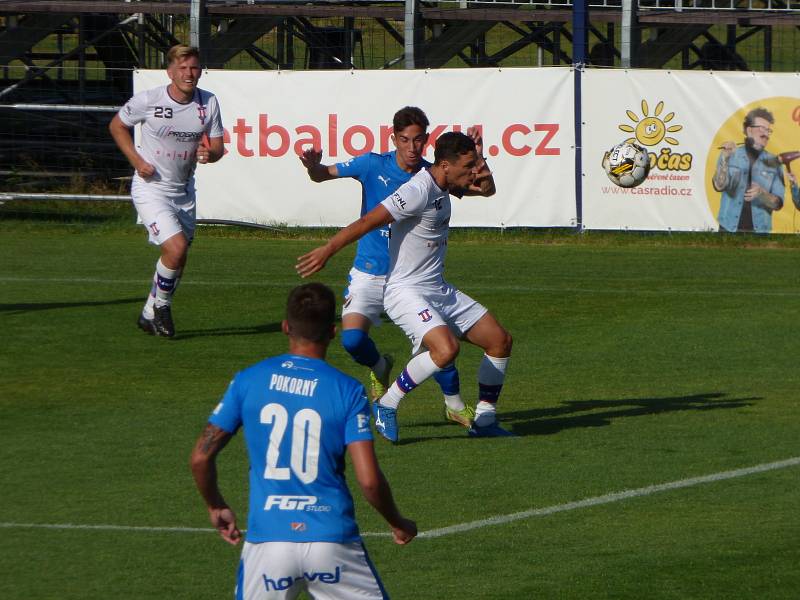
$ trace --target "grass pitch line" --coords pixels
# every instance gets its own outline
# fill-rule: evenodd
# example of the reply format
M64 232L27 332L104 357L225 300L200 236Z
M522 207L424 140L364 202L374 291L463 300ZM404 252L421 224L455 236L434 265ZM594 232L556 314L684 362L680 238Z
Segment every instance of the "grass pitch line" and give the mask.
M800 465L800 456L788 459L729 471L725 471L702 476L612 493L582 500L543 508L524 511L422 532L417 537L434 538L464 532L485 527L504 524L533 517L545 516L557 513L607 504L627 499L648 496L661 492L691 487L750 475Z
M421 532L418 537L423 538L434 538L512 522L520 520L606 504L628 499L648 496L661 492L691 487L800 465L800 456L788 459L734 470L726 471L618 492L538 509L533 509ZM125 526L117 525L44 524L0 522L0 528L68 530L88 530L184 533L216 533L213 528ZM362 537L389 537L388 532L362 532Z

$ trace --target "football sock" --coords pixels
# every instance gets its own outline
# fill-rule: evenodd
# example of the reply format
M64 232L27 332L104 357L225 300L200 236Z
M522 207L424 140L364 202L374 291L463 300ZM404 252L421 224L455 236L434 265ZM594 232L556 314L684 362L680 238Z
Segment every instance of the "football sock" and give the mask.
M441 370L430 357L430 352L424 352L412 358L398 377L389 388L384 396L379 400L379 404L387 407L396 409L405 395L434 374Z
M344 329L341 334L341 342L344 348L357 363L371 368L377 373L382 372L385 368L385 362L379 352L374 342L365 331L355 328ZM384 361L383 365L379 364Z
M156 271L155 275L156 283L156 295L154 303L155 307L160 307L170 304L171 298L175 288L177 279L180 274L180 269L170 269L164 266L160 258L156 265Z
M155 273L154 275L150 291L148 295L144 306L142 310L142 315L146 318L150 320L154 319L154 310L156 295L157 279Z
M504 383L505 375L509 357L497 358L484 354L478 370L479 401L476 408L476 415L475 424L480 427L489 425L496 420L496 404Z
M459 411L464 409L465 405L460 395L460 384L458 372L454 364L450 364L432 375L441 388L444 395L446 406L452 410Z

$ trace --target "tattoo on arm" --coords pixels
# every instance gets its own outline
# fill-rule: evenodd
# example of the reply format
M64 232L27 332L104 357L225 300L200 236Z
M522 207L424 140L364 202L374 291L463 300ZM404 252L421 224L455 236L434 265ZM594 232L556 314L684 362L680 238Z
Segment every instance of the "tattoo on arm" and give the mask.
M216 426L211 424L207 424L201 436L197 446L198 450L204 454L209 455L214 455L224 448L224 447L231 438L231 434Z

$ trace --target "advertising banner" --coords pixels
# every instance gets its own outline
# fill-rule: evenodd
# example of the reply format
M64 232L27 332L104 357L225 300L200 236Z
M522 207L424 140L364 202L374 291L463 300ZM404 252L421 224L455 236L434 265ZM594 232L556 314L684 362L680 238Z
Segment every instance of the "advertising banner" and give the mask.
M800 207L800 192L791 184L790 169L800 171L800 138L800 78L795 74L645 70L589 70L582 75L583 159L582 218L586 229L607 229L712 231L754 231L763 233L800 232L800 216L792 194ZM640 186L627 189L612 185L601 165L604 153L616 144L628 139L648 149L651 167L648 178Z
M568 67L532 69L446 69L430 71L208 71L201 77L200 86L218 96L224 125L226 154L219 163L197 166L198 218L256 223L313 226L343 226L358 218L361 201L361 186L351 178L317 184L311 182L297 155L311 145L323 150L323 165L338 163L365 152L385 152L393 149L391 124L394 113L407 104L424 109L431 123L424 158L433 162L433 144L442 132L477 126L483 128L484 154L495 178L497 193L489 199L469 197L453 201L452 226L555 227L576 225L573 72ZM135 92L169 83L165 71L140 71L134 74Z

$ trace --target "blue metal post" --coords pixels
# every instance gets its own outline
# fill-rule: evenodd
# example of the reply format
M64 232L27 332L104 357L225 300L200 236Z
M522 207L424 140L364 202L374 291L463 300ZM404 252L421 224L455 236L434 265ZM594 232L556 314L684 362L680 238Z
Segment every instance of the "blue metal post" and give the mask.
M588 50L589 14L588 0L573 0L573 51L572 66L574 70L574 118L575 140L575 168L576 180L575 184L576 196L576 226L579 231L583 231L582 200L582 95L581 79L582 72L587 60Z

